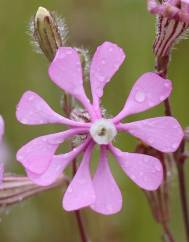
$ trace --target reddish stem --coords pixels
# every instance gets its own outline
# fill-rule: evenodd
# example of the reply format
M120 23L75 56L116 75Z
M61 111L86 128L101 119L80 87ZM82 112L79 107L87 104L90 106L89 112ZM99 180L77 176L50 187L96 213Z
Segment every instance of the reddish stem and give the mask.
M177 163L178 176L179 184L180 196L182 208L184 224L185 226L185 230L186 234L187 242L189 242L189 222L188 213L187 198L186 191L185 178L184 167L184 163L178 162L180 163Z
M86 242L88 241L86 231L85 233L85 228L83 223L81 215L81 211L79 210L77 210L74 212L75 216L77 222L80 235L81 241L82 242ZM75 159L74 158L72 167L73 177L76 174L77 170L77 160Z
M167 240L167 238L169 242L175 242L175 241L170 230L168 225L166 224L168 223L162 223L162 225L166 238L166 242Z
M79 210L75 210L74 213L78 227L80 236L81 242L88 242L87 235L85 231L85 228L82 220L81 211ZM63 110L65 114L68 118L70 118L71 108L72 110L72 105L70 101L70 97L69 95L65 93L64 98L64 103ZM77 171L77 159L74 159L72 163L72 176L74 177ZM72 143L72 148L74 148L73 145Z

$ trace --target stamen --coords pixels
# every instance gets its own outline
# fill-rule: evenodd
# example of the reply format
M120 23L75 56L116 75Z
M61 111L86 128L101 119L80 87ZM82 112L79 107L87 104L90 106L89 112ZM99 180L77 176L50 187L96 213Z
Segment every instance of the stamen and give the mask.
M98 120L91 126L90 133L92 137L95 142L102 145L103 144L105 145L111 143L115 137L117 133L117 131L115 125L110 121L106 119L102 119Z

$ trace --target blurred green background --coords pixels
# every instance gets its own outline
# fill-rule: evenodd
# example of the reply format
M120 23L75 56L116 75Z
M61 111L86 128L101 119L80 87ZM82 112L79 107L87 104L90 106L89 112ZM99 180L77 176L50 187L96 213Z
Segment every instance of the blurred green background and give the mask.
M127 54L126 61L106 89L103 103L111 115L119 111L131 87L138 76L147 71L153 70L154 60L151 48L155 33L155 18L146 11L145 1L137 0L50 0L45 1L29 0L31 1L21 0L12 1L0 0L0 113L4 116L6 123L6 141L9 145L12 152L12 160L6 165L7 169L23 173L21 166L16 162L14 157L17 149L25 142L36 136L57 130L56 127L26 127L19 124L15 118L15 106L23 92L29 89L35 91L45 98L57 111L61 112L60 103L61 91L49 79L47 73L48 63L44 57L36 54L32 49L28 35L28 22L39 6L44 6L50 10L54 10L65 19L69 29L69 44L73 46L89 48L91 54L95 52L96 47L105 40L115 42L123 48ZM58 189L40 195L10 209L2 209L0 228L0 242L80 242L74 215L63 211L61 204L63 189ZM91 242L160 242L161 229L152 218L146 199L142 191L133 184L113 162L114 173L123 193L123 209L119 214L107 217L96 214L86 209L82 211L86 226L91 238ZM173 53L169 76L173 81L175 87L172 97L174 113L183 125L187 126L189 119L188 113L189 91L188 69L189 57L189 41L183 41ZM172 205L171 209L173 218L172 228L176 237L179 242L184 240L176 178L174 178L172 186ZM117 141L117 145L124 150L133 150L135 141L123 135ZM135 116L135 119L154 116L162 114L164 108L158 107L149 112Z

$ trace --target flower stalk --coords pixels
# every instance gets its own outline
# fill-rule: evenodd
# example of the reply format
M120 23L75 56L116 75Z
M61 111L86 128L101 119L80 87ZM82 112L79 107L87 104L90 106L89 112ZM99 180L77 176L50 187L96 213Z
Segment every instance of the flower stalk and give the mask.
M179 187L181 204L182 208L183 217L185 229L186 236L187 238L187 242L189 242L189 221L188 204L187 200L185 179L184 166L184 162L186 158L184 154L185 141L184 139L181 143L181 144L177 151L174 155L175 162L177 166L178 176ZM165 57L157 58L157 62L156 67L157 73L166 79L168 71L169 56L167 56ZM165 115L170 116L172 116L172 110L169 98L168 98L164 101Z
M187 31L189 26L189 2L185 0L179 0L173 1L169 0L165 1L148 0L148 10L153 14L157 15L157 29L156 38L153 47L153 51L156 59L156 63L155 68L158 74L162 77L166 79L167 77L171 53L173 46L180 40L181 40ZM185 176L184 169L184 164L187 157L185 155L185 137L179 147L177 151L173 154L173 158L175 163L177 167L178 174L178 178L180 193L180 197L182 209L186 235L187 241L189 242L189 219L187 199L186 190ZM170 101L168 98L164 101L165 115L172 116L172 110ZM163 230L166 231L166 228Z

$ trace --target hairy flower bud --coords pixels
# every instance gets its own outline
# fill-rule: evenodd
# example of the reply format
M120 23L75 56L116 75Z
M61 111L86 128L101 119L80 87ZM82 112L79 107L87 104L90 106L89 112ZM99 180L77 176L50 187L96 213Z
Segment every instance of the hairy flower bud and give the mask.
M157 62L157 70L164 73L163 67L167 65L169 61L169 56L173 46L181 39L185 36L189 26L189 0L162 0L160 4L158 0L148 0L148 10L153 14L157 15L157 27L156 38L153 46L153 50L155 55L159 60Z
M153 14L157 16L157 27L156 36L153 47L153 51L155 55L155 68L158 74L163 78L167 78L169 61L171 56L171 52L175 44L180 40L185 37L187 32L189 28L189 0L147 0L148 10ZM165 114L168 116L172 116L172 113L170 105L169 99L164 100Z
M52 61L56 53L57 49L65 44L66 34L67 36L67 31L64 22L58 18L44 7L39 7L33 19L30 24L30 28L31 34L34 40L35 46L37 46L45 55L48 59L50 61Z

